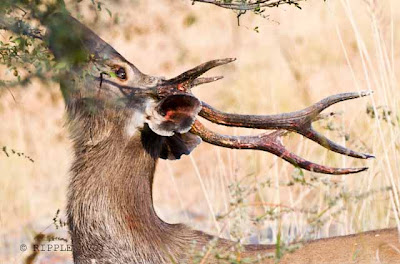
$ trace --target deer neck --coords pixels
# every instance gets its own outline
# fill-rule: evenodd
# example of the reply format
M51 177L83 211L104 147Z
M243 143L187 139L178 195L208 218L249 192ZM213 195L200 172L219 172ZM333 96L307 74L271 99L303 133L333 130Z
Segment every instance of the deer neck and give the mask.
M148 129L135 133L126 133L129 118L128 114L121 113L105 112L95 115L77 114L70 108L69 113L71 117L71 132L74 145L75 158L71 171L72 175L70 184L67 210L70 229L72 238L75 263L112 263L171 263L171 259L182 261L190 255L200 251L214 238L199 231L192 230L181 224L171 225L162 221L157 215L153 207L152 194L152 185L159 149L162 143L162 137L156 135ZM218 239L218 247L225 251L232 247L232 243L223 239ZM252 249L257 251L262 248Z
M114 256L119 254L118 261L154 261L161 263L160 259L144 259L152 252L159 248L171 238L167 235L174 232L179 225L170 225L159 219L153 207L152 196L152 185L156 163L157 141L161 139L150 132L153 137L152 150L144 145L143 135L150 136L144 132L128 136L126 132L126 125L127 115L119 113L104 112L96 115L79 115L75 113L71 122L72 137L74 142L75 159L71 170L72 176L69 188L68 215L74 248L74 254L80 264L85 259L96 259L100 257L112 261ZM105 252L113 252L108 256L104 256Z

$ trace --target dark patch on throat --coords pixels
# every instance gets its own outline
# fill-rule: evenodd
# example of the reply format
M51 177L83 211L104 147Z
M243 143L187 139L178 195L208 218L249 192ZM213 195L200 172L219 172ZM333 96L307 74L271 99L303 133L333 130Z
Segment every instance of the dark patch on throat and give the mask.
M141 133L141 141L143 146L145 150L152 158L157 159L160 157L161 150L161 146L165 143L166 138L159 135L158 135L149 128L147 124L146 124L142 132Z

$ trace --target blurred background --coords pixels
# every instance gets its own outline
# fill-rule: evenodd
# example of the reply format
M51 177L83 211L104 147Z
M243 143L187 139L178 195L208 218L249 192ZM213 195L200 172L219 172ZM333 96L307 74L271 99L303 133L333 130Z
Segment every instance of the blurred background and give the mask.
M104 11L78 18L92 29L143 72L153 75L172 77L196 65L209 60L230 57L238 58L235 62L212 71L208 75L225 75L224 80L195 88L195 95L220 110L245 114L271 114L299 110L327 96L343 92L373 90L374 94L368 97L341 103L329 109L340 114L317 122L315 128L331 139L355 150L374 154L376 159L364 161L335 154L300 136L291 134L283 142L292 151L312 161L332 166L349 167L369 166L369 170L355 175L343 176L322 175L300 170L270 154L257 151L223 149L203 143L192 154L177 161L159 161L154 185L154 198L157 211L161 218L170 223L182 222L194 228L246 243L275 243L279 233L285 242L349 234L374 229L399 226L400 142L400 95L398 73L400 34L400 2L393 0L372 0L308 1L302 4L302 10L291 6L268 9L261 15L249 13L241 16L239 22L234 12L213 6L183 0L133 1L102 1ZM21 250L21 244L31 244L36 234L41 232L68 239L68 230L64 225L68 172L72 157L71 145L65 125L64 102L57 84L45 86L37 81L26 87L11 88L0 92L0 263L22 263L30 252ZM70 252L42 252L37 263L72 263ZM71 2L66 7L74 14L83 14L94 7L91 1ZM205 123L219 132L234 135L253 135L261 131L220 127ZM1 69L1 78L9 78L14 73Z

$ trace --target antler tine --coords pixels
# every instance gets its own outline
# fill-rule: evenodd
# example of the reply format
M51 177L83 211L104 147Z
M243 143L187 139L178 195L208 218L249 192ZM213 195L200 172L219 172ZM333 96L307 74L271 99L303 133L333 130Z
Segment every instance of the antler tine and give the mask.
M287 150L282 144L280 138L286 131L280 130L268 134L266 133L255 136L231 136L218 134L206 128L203 124L196 120L192 127L191 132L201 137L204 141L214 145L235 149L250 149L266 151L271 153L283 159L296 166L309 171L320 173L337 175L352 174L367 170L367 167L359 168L335 168L317 164L306 160Z
M195 79L211 69L216 67L230 63L236 60L235 58L228 58L224 59L221 59L209 61L193 68L171 79L165 81L166 83L171 84L176 84L183 83L187 81L194 81ZM207 82L212 82L210 77L209 81ZM213 81L219 80L218 79L218 78L214 80L212 80Z
M223 76L218 76L214 77L208 77L198 78L193 81L192 86L192 87L197 86L208 83L214 82L220 80L224 78Z
M335 152L352 157L364 159L373 158L373 155L360 153L351 150L341 146L333 142L324 136L315 131L312 127L312 122L318 119L319 115L323 110L332 105L342 101L353 99L369 95L372 92L364 91L359 93L355 92L351 93L344 93L330 96L318 102L311 106L299 111L288 113L273 115L244 115L225 113L215 109L202 101L202 109L199 115L208 120L214 123L228 126L243 127L261 129L281 129L298 133L314 141L324 147Z
M310 127L303 129L296 132L311 140L328 149L337 153L345 155L356 158L365 159L376 158L373 155L364 153L357 152L350 149L344 147L330 140L316 131L311 127Z

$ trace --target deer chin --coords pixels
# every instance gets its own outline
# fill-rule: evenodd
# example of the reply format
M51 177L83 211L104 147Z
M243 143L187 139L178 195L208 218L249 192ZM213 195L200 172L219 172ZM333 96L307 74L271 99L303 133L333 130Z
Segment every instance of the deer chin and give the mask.
M142 113L138 111L133 111L132 115L129 117L126 123L125 128L125 132L128 137L132 137L138 134L143 127L144 127L145 121L145 115Z

